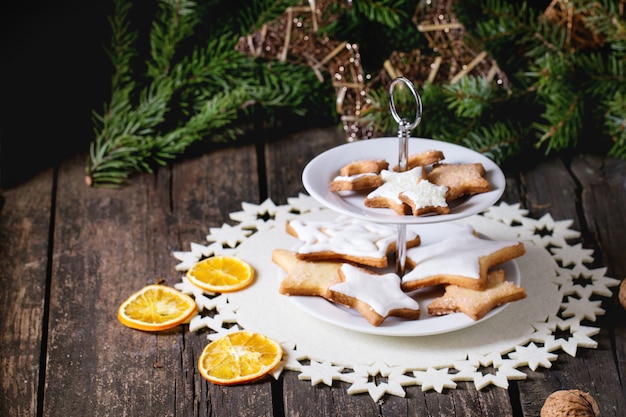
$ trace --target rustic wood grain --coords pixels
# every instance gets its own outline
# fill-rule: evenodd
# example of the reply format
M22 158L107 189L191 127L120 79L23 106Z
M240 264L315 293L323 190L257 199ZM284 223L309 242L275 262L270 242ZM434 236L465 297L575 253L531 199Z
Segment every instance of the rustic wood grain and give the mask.
M602 210L606 206L613 206L623 195L616 197L615 191L593 192L592 196L593 184L596 180L597 167L583 166L581 160L575 160L571 168L559 158L541 164L529 172L520 173L524 191L523 198L532 216L537 218L548 213L556 220L569 219L573 220L572 228L583 233L580 240L587 247L599 246L598 240L590 240L589 231L597 235L598 231L595 222L609 222L618 231L623 229L623 215L619 220L613 221L602 212L592 213L592 210ZM599 401L602 415L616 416L624 414L623 388L612 358L613 332L600 317L598 322L582 323L594 327L602 326L601 332L594 338L598 341L598 348L591 351L583 348L578 351L575 358L560 351L558 360L547 373L530 373L527 382L519 384L520 394L525 415L537 415L545 399L551 392L561 389L579 389L590 393ZM606 254L596 252L595 257L602 259ZM603 186L609 182L605 177L602 181ZM592 159L596 165L600 162ZM574 176L570 170L578 174Z
M335 146L345 143L345 138L336 127L314 129L298 134L294 134L280 140L268 142L265 147L265 163L267 175L267 182L268 196L277 204L285 204L288 198L306 192L302 183L302 172L309 161L322 152Z
M4 191L0 205L0 305L0 416L36 416L40 402L38 398L41 353L45 346L43 339L47 329L46 303L49 238L54 186L52 169L48 169L32 178L20 186Z
M172 217L174 235L170 240L170 250L187 251L191 242L208 244L205 238L211 227L220 227L226 223L232 223L228 216L231 212L240 211L242 202L260 203L259 184L255 146L251 145L227 148L175 164L172 175L171 192ZM234 387L224 387L212 384L204 380L197 371L197 359L208 342L206 330L193 333L187 331L184 338L185 342L184 361L188 364L189 372L181 385L180 408L190 415L205 416L272 416L274 408L274 402L272 396L272 383L267 379L259 383ZM193 414L189 408L189 404L194 404Z
M367 394L347 395L348 384L335 381L332 387L299 380L297 373L287 371L276 381L270 378L245 386L223 387L208 383L198 374L196 360L208 341L206 331L189 332L186 326L155 334L130 330L116 320L116 308L132 292L160 278L169 286L181 280L171 251L188 250L191 242L203 243L209 228L232 222L228 214L241 210L241 202L260 203L269 196L277 205L305 190L300 179L304 165L319 153L344 141L337 128L322 128L269 139L265 143L230 146L183 159L150 175L138 175L120 190L92 189L83 185L84 156L78 156L60 164L57 179L50 169L13 189L4 190L0 216L0 331L0 414L10 416L140 416L412 416L537 416L546 396L558 389L575 388L590 392L600 405L602 416L626 416L624 377L626 373L626 312L616 298L602 299L606 314L584 324L600 328L597 349L580 348L574 358L561 351L549 370L526 371L526 380L510 382L509 389L488 387L478 392L471 382L463 382L454 390L423 392L419 386L406 387L406 397L387 396L374 403ZM520 170L504 167L508 185L501 200L509 204L519 203L535 219L549 213L556 220L573 219L571 228L581 231L580 243L594 250L593 268L607 267L607 275L620 279L626 277L626 210L626 161L581 154L571 159L554 158Z

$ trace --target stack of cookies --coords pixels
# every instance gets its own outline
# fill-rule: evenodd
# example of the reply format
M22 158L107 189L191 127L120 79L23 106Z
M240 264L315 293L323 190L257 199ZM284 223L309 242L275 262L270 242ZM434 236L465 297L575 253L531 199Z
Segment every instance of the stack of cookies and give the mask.
M477 321L498 305L526 298L524 289L506 280L503 270L494 267L526 253L523 244L515 241L494 241L478 238L471 227L459 227L458 233L434 244L422 246L418 235L407 229L407 273L401 277L394 273L384 272L395 249L397 228L341 216L334 221L311 221L293 220L287 223L287 232L301 240L298 250L275 249L271 259L287 273L279 286L280 294L319 297L356 309L371 325L378 326L388 317L393 316L413 320L420 319L420 305L412 296L417 290L429 287L442 287L445 293L427 306L429 315L442 315L460 311Z
M367 192L364 202L365 206L375 208L391 208L399 215L447 214L450 210L448 205L461 197L491 191L490 183L484 178L485 170L482 164L478 163L448 164L440 162L445 158L443 152L436 150L429 150L409 155L407 163L407 170L398 173L398 166L390 170L388 161L380 159L354 161L340 168L339 173L328 185L332 192Z
M271 259L287 273L280 285L279 292L286 295L317 296L355 309L372 325L379 326L389 315L412 320L420 318L420 305L413 296L421 290L434 287L442 289L440 296L426 306L430 315L444 315L460 311L475 320L479 320L495 307L527 297L524 288L506 280L504 270L496 267L525 253L524 244L513 241L493 241L479 238L471 227L460 227L457 233L432 245L421 245L420 236L406 229L406 272L402 277L385 271L396 249L397 235L396 227L341 216L334 221L308 221L294 220L287 223L286 232L302 241L297 250L275 249ZM449 204L462 197L490 191L490 184L485 178L485 168L479 163L446 164L442 151L431 150L409 155L406 169L401 172L383 159L358 160L339 168L339 173L329 184L330 191L340 193L364 192L364 206L376 208L389 208L399 215L446 214L450 212Z

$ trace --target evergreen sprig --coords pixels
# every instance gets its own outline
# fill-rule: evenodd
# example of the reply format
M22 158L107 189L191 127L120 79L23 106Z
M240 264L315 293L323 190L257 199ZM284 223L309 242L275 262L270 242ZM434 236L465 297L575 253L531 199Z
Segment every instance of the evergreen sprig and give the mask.
M239 37L254 32L283 13L287 7L301 4L302 0L214 0L207 2L188 0L157 0L147 37L133 27L131 0L114 0L115 9L109 20L112 36L108 54L113 66L111 100L93 117L95 131L86 168L87 182L95 186L119 186L136 172L148 172L181 156L193 143L205 140L234 140L244 135L248 126L274 126L289 118L318 116L331 120L333 92L330 82L321 85L310 68L294 63L261 60L239 53L235 47ZM450 3L473 44L485 49L508 77L503 85L470 75L453 83L417 83L424 106L423 120L412 135L462 144L492 157L497 162L535 148L547 154L581 148L626 158L626 16L614 0L571 0L563 4L581 30L588 32L589 42L578 44L566 25L557 24L544 14L546 2L511 2L504 0L465 0ZM364 0L348 4L332 1L325 12L335 17L319 30L321 36L358 43L365 72L376 74L393 51L408 52L419 48L426 56L432 47L412 19L417 6L415 0ZM389 113L388 92L376 84L370 88L361 121L376 132L396 135L398 126Z
M92 143L86 169L86 182L92 186L117 187L137 172L152 172L157 165L164 165L180 156L193 144L209 137L213 140L233 140L245 134L244 126L255 124L280 124L281 119L312 114L324 117L330 112L330 99L309 68L274 62L268 63L248 57L236 51L235 46L240 34L248 32L247 28L233 28L232 23L237 21L258 24L245 8L235 9L236 16L212 15L210 7L201 7L193 0L160 0L150 29L148 53L141 57L138 32L132 30L131 0L115 0L114 15L109 19L112 31L112 46L108 53L114 66L111 100L100 114L94 112L95 139ZM266 5L271 16L292 2L265 1L254 3ZM213 21L204 24L205 14L213 16ZM211 36L204 37L204 30L209 30Z
M626 17L613 0L601 0L593 2L573 0L563 4L577 24L584 21L584 26L576 29L589 31L587 44L577 44L567 25L561 25L547 19L543 12L546 5L532 6L527 2L508 2L500 0L490 0L484 3L470 0L458 3L465 25L486 48L512 80L511 98L526 96L524 109L514 109L506 116L509 121L525 121L533 128L526 141L548 154L568 149L573 150L579 147L613 155L626 155L625 142L619 140L619 122L626 113L626 109L620 106L620 99L626 92L625 72L626 60Z

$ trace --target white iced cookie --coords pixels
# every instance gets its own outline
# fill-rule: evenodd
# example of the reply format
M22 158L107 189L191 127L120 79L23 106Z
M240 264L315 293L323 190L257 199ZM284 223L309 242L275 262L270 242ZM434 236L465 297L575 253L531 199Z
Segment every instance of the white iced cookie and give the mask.
M420 312L419 303L402 291L400 285L400 277L394 273L389 273L381 275L377 275L349 264L343 264L339 269L343 282L329 286L329 299L335 302L343 304L355 309L370 323L375 326L380 325L387 316L395 316L410 319L419 319Z
M462 226L459 232L439 242L407 250L407 264L411 270L402 277L402 289L408 291L423 287L442 284L454 284L461 287L482 290L486 285L489 268L523 255L525 251L523 243L515 241L492 240L482 239L474 235L472 226Z
M298 238L303 243L297 250L297 257L302 260L313 261L329 260L344 261L381 268L387 266L389 253L395 250L397 235L397 227L359 220L345 216L341 216L334 221L306 221L297 219L289 221L286 225L286 229L289 234ZM419 235L408 229L406 239L408 247L413 247L420 244Z
M410 214L411 208L400 200L400 194L416 186L418 182L424 178L425 172L421 167L417 167L404 172L397 172L386 170L381 171L382 185L369 193L365 199L364 203L367 207L380 208L392 208L398 215Z
M426 180L420 180L416 185L407 190L400 193L399 198L401 201L411 207L412 213L416 216L432 213L441 214L446 214L450 212L446 199L448 188L444 186L440 186L433 184Z

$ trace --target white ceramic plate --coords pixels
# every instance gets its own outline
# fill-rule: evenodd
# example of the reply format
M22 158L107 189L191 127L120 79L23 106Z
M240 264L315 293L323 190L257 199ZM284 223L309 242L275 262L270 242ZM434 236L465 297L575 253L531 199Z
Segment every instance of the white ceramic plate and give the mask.
M398 164L399 138L391 137L364 140L341 145L328 150L320 154L308 163L303 172L302 178L304 187L311 196L329 208L341 213L364 220L382 223L409 224L422 224L451 221L478 213L490 207L502 196L506 184L505 177L499 166L483 155L462 146L430 139L412 138L408 139L408 155L428 150L441 150L445 155L444 163L482 163L486 171L485 177L490 183L493 190L462 199L450 205L450 213L445 215L411 216L413 215L399 216L392 209L378 208L369 208L364 205L364 199L368 193L360 192L330 192L329 185L332 179L338 175L340 168L350 162L365 159L386 159L392 167Z
M312 296L289 296L290 300L298 307L312 316L337 326L363 333L390 336L423 336L447 333L466 328L486 320L502 311L506 305L495 308L480 320L475 321L462 313L455 313L443 316L429 316L427 309L428 304L444 292L440 289L424 289L410 293L420 306L421 313L419 320L408 320L389 316L380 326L373 326L355 310L330 302L323 298ZM421 246L435 243L446 238L458 230L459 226L454 224L433 224L431 225L411 225L407 227L418 232L421 239ZM519 285L521 280L520 273L515 261L510 261L499 266L499 268L504 269L507 280ZM284 276L284 272L279 269L279 274L281 281Z

